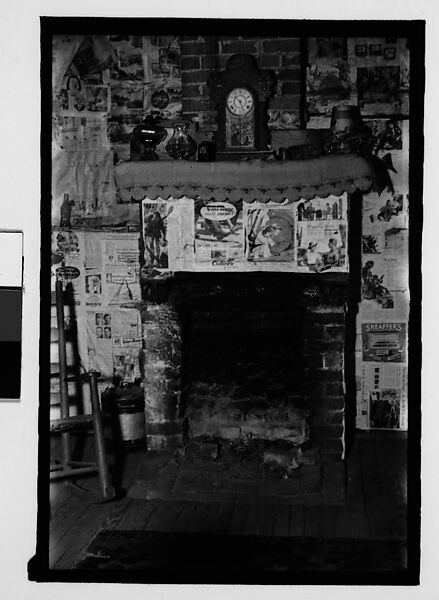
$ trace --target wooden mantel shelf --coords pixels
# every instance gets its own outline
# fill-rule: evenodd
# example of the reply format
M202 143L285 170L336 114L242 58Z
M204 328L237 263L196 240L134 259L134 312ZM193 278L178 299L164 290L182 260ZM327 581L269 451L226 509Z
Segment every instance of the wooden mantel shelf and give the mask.
M123 162L115 167L116 184L122 201L162 198L199 197L203 199L214 198L218 201L235 201L281 202L285 200L295 201L301 198L325 197L330 194L339 195L345 192L352 193L358 190L365 192L371 188L374 180L372 167L368 161L355 155L334 155L311 160L297 161L256 160L236 162L231 161L204 163L185 161Z

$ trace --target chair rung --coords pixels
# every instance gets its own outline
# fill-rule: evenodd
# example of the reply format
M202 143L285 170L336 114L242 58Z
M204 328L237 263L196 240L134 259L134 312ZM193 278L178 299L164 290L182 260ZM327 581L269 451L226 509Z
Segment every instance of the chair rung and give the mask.
M49 479L53 480L66 477L72 477L90 474L90 473L94 473L98 471L97 465L93 466L81 468L65 468L50 472Z
M58 419L54 419L50 421L50 432L65 431L79 427L83 425L91 423L93 420L93 415L89 414L85 415L80 415L67 417L63 417Z

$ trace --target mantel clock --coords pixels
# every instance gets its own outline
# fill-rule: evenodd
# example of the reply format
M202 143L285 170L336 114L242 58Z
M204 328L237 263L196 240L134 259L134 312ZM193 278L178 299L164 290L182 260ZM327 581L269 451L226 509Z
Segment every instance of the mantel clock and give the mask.
M230 159L252 157L267 152L270 139L268 128L267 102L272 90L273 78L269 71L260 70L254 57L246 54L237 54L230 58L224 71L216 74L210 79L210 84L213 91L217 115L218 128L214 140L217 146L217 156L221 159Z

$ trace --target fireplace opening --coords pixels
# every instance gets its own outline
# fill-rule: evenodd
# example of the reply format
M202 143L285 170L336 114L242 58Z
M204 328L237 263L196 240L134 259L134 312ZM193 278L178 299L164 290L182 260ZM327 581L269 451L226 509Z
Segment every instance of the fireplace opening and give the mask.
M146 410L147 444L150 449L176 445L179 449L179 472L174 491L186 492L188 487L201 486L205 492L256 493L266 497L290 497L311 493L323 493L325 474L341 461L343 450L344 397L343 368L345 316L344 305L346 281L268 274L243 277L236 274L208 275L179 273L162 284L160 293L154 288L146 289L148 306L144 321Z

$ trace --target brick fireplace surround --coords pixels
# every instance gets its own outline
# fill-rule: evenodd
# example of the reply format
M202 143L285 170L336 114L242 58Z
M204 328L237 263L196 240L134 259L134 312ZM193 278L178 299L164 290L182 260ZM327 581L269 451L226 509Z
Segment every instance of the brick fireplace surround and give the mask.
M259 466L273 465L288 472L281 458L288 455L288 465L317 465L322 473L322 492L334 501L343 501L346 410L349 397L346 391L348 355L354 348L346 348L347 334L355 307L352 302L352 279L348 273L305 274L291 273L208 273L178 272L162 277L149 273L142 278L143 366L147 444L149 450L179 449L209 457L217 462L232 449L258 457ZM220 164L173 163L171 171L168 163L124 163L115 169L120 194L130 195L133 200L204 195L220 200L247 197L276 201L294 195L293 199L348 192L350 196L350 253L355 229L353 201L372 186L372 174L367 162L356 157L329 157L310 161L264 164L262 170L267 182L262 192L256 173L261 173L261 164L247 163L238 167L247 171L247 177L231 181L226 171L234 168ZM204 170L210 169L210 186L207 190ZM332 175L325 178L325 170Z

